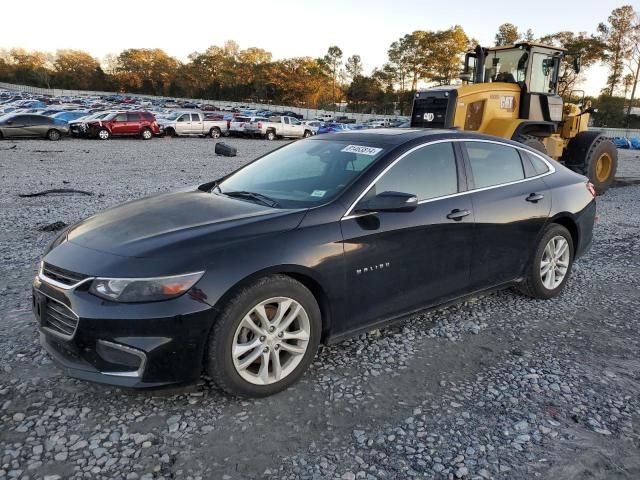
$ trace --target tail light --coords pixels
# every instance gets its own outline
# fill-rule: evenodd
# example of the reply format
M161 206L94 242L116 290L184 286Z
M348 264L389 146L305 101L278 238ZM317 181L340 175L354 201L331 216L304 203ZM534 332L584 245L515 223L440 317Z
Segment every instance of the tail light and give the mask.
M597 193L594 186L591 182L587 182L586 187L587 189L593 197L594 198L596 198L597 194Z
M262 123L260 122L258 122L257 127L258 129L262 129Z

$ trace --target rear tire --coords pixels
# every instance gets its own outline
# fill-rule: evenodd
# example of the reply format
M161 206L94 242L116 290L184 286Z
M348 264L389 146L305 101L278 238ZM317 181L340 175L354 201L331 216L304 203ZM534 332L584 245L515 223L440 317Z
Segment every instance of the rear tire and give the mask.
M217 127L215 127L211 129L209 133L209 136L214 139L220 138L222 134L220 129Z
M618 163L618 153L614 144L607 138L601 135L597 132L582 132L571 140L562 159L568 168L587 177L594 186L598 194L602 194L610 188L614 181Z
M547 154L547 150L544 144L538 137L527 135L520 135L514 139L516 141L536 150L546 155Z
M153 132L148 128L144 128L141 132L141 138L144 140L151 140L153 137Z
M526 271L524 280L518 287L523 294L538 299L548 299L558 296L565 286L570 275L574 257L574 249L573 242L570 232L563 226L553 223L546 228L537 246L532 260ZM566 248L566 250L551 252L555 248Z
M236 292L222 307L217 315L209 338L206 359L206 367L212 379L220 388L233 395L249 397L264 397L284 390L299 380L312 362L319 344L321 332L321 313L313 294L303 285L290 277L282 275L274 275L259 279ZM257 309L267 315L266 323L255 313ZM290 317L294 317L287 328L284 322ZM260 376L266 361L265 377ZM292 346L297 349L297 353L289 353ZM241 364L247 361L251 362L246 367ZM276 369L276 363L282 370ZM281 305L283 310L279 316ZM274 361L275 355L279 361ZM282 328L283 336L279 333Z

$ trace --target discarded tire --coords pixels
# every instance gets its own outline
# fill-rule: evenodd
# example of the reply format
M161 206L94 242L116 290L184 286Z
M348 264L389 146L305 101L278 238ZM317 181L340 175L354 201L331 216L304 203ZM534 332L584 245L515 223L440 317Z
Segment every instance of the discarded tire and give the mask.
M215 144L215 152L216 154L225 156L232 157L237 155L237 149L222 142L219 142Z

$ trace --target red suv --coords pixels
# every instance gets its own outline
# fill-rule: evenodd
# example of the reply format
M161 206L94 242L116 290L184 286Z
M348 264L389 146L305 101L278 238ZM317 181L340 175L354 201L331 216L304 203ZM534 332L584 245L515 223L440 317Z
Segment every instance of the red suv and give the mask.
M149 112L133 112L116 112L100 120L91 121L87 123L87 128L90 137L106 140L113 136L138 136L145 140L149 140L160 133L159 127L153 114Z

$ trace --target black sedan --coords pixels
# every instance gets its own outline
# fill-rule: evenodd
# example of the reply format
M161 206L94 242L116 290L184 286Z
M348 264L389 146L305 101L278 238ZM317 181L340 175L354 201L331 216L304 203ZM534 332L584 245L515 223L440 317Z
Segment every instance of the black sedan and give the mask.
M593 187L587 180L536 151L508 140L454 131L379 129L325 135L291 143L262 157L222 179L187 189L134 201L93 216L64 231L52 244L33 283L33 307L39 323L42 344L72 377L130 387L154 387L195 382L204 368L219 386L235 395L264 396L280 391L299 379L312 361L318 347L388 323L425 308L432 308L483 292L515 285L528 296L545 299L559 295L569 278L572 264L591 244L596 205Z
M59 121L53 118L47 116L35 114L12 114L0 117L0 139L5 138L45 138L51 140L58 140L64 135L69 134L69 128L66 122Z

